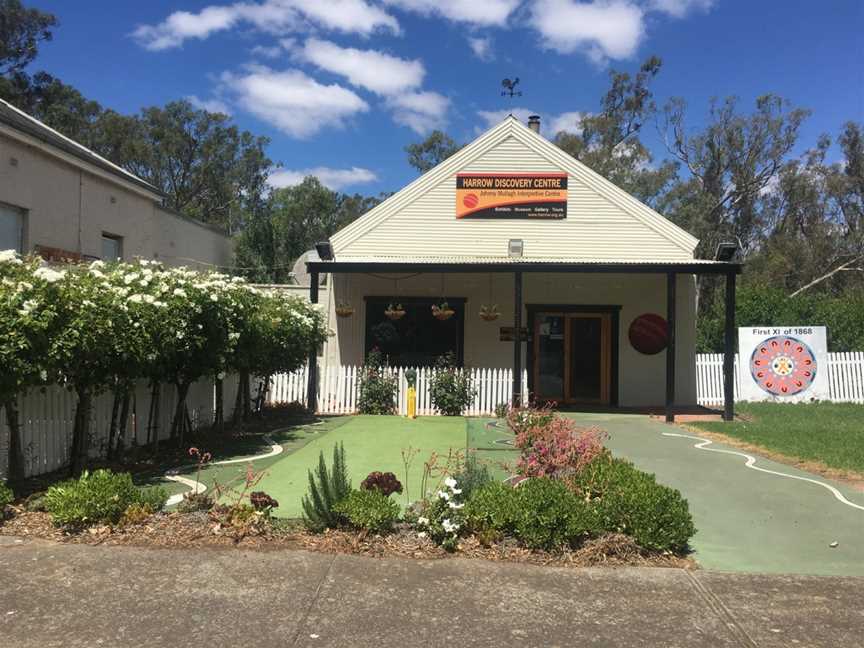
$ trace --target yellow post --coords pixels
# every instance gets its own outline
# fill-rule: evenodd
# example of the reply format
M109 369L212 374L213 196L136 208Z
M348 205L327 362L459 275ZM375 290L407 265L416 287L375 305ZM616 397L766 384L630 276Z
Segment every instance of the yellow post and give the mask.
M407 417L411 419L416 419L416 389L413 387L409 387L407 393Z

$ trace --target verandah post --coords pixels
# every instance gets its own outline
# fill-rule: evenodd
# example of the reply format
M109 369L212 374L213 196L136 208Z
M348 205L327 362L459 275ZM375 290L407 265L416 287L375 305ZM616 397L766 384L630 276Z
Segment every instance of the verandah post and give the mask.
M522 272L517 270L514 274L514 352L512 382L512 388L511 392L512 396L511 402L513 407L519 407L521 403L521 385L522 369L521 338L522 316Z
M670 271L667 275L667 338L666 361L666 386L665 409L665 419L668 424L674 422L674 407L676 386L675 373L676 345L676 293L677 275Z
M735 333L736 275L733 271L726 274L725 308L723 377L724 401L723 419L728 422L734 419L734 366L735 352L734 347Z
M312 348L309 352L308 363L307 396L307 409L314 414L317 408L317 349ZM310 303L314 304L318 304L319 280L319 273L313 270L310 274Z

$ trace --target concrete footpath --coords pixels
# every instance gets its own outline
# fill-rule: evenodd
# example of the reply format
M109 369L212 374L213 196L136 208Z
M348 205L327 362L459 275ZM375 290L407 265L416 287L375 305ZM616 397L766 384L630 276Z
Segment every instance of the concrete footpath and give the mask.
M339 647L568 646L861 646L864 641L864 578L736 574L668 569L565 569L458 559L423 561L336 556L296 551L255 552L225 549L170 550L54 544L0 537L0 646L8 648L173 646Z

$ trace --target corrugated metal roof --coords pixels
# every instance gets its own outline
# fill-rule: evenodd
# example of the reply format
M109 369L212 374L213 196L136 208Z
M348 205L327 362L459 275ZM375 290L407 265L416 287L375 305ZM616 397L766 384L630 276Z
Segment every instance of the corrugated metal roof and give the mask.
M68 137L50 127L4 100L0 99L0 123L6 124L13 129L36 138L60 150L149 191L159 197L165 196L159 189Z

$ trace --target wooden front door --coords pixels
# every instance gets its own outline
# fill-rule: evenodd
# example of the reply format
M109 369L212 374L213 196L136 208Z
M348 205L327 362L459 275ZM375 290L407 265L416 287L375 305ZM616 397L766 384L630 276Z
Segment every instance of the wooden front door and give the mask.
M541 312L535 315L533 337L535 343L534 352L533 381L536 400L578 404L610 405L611 396L612 315L608 313L574 312Z

